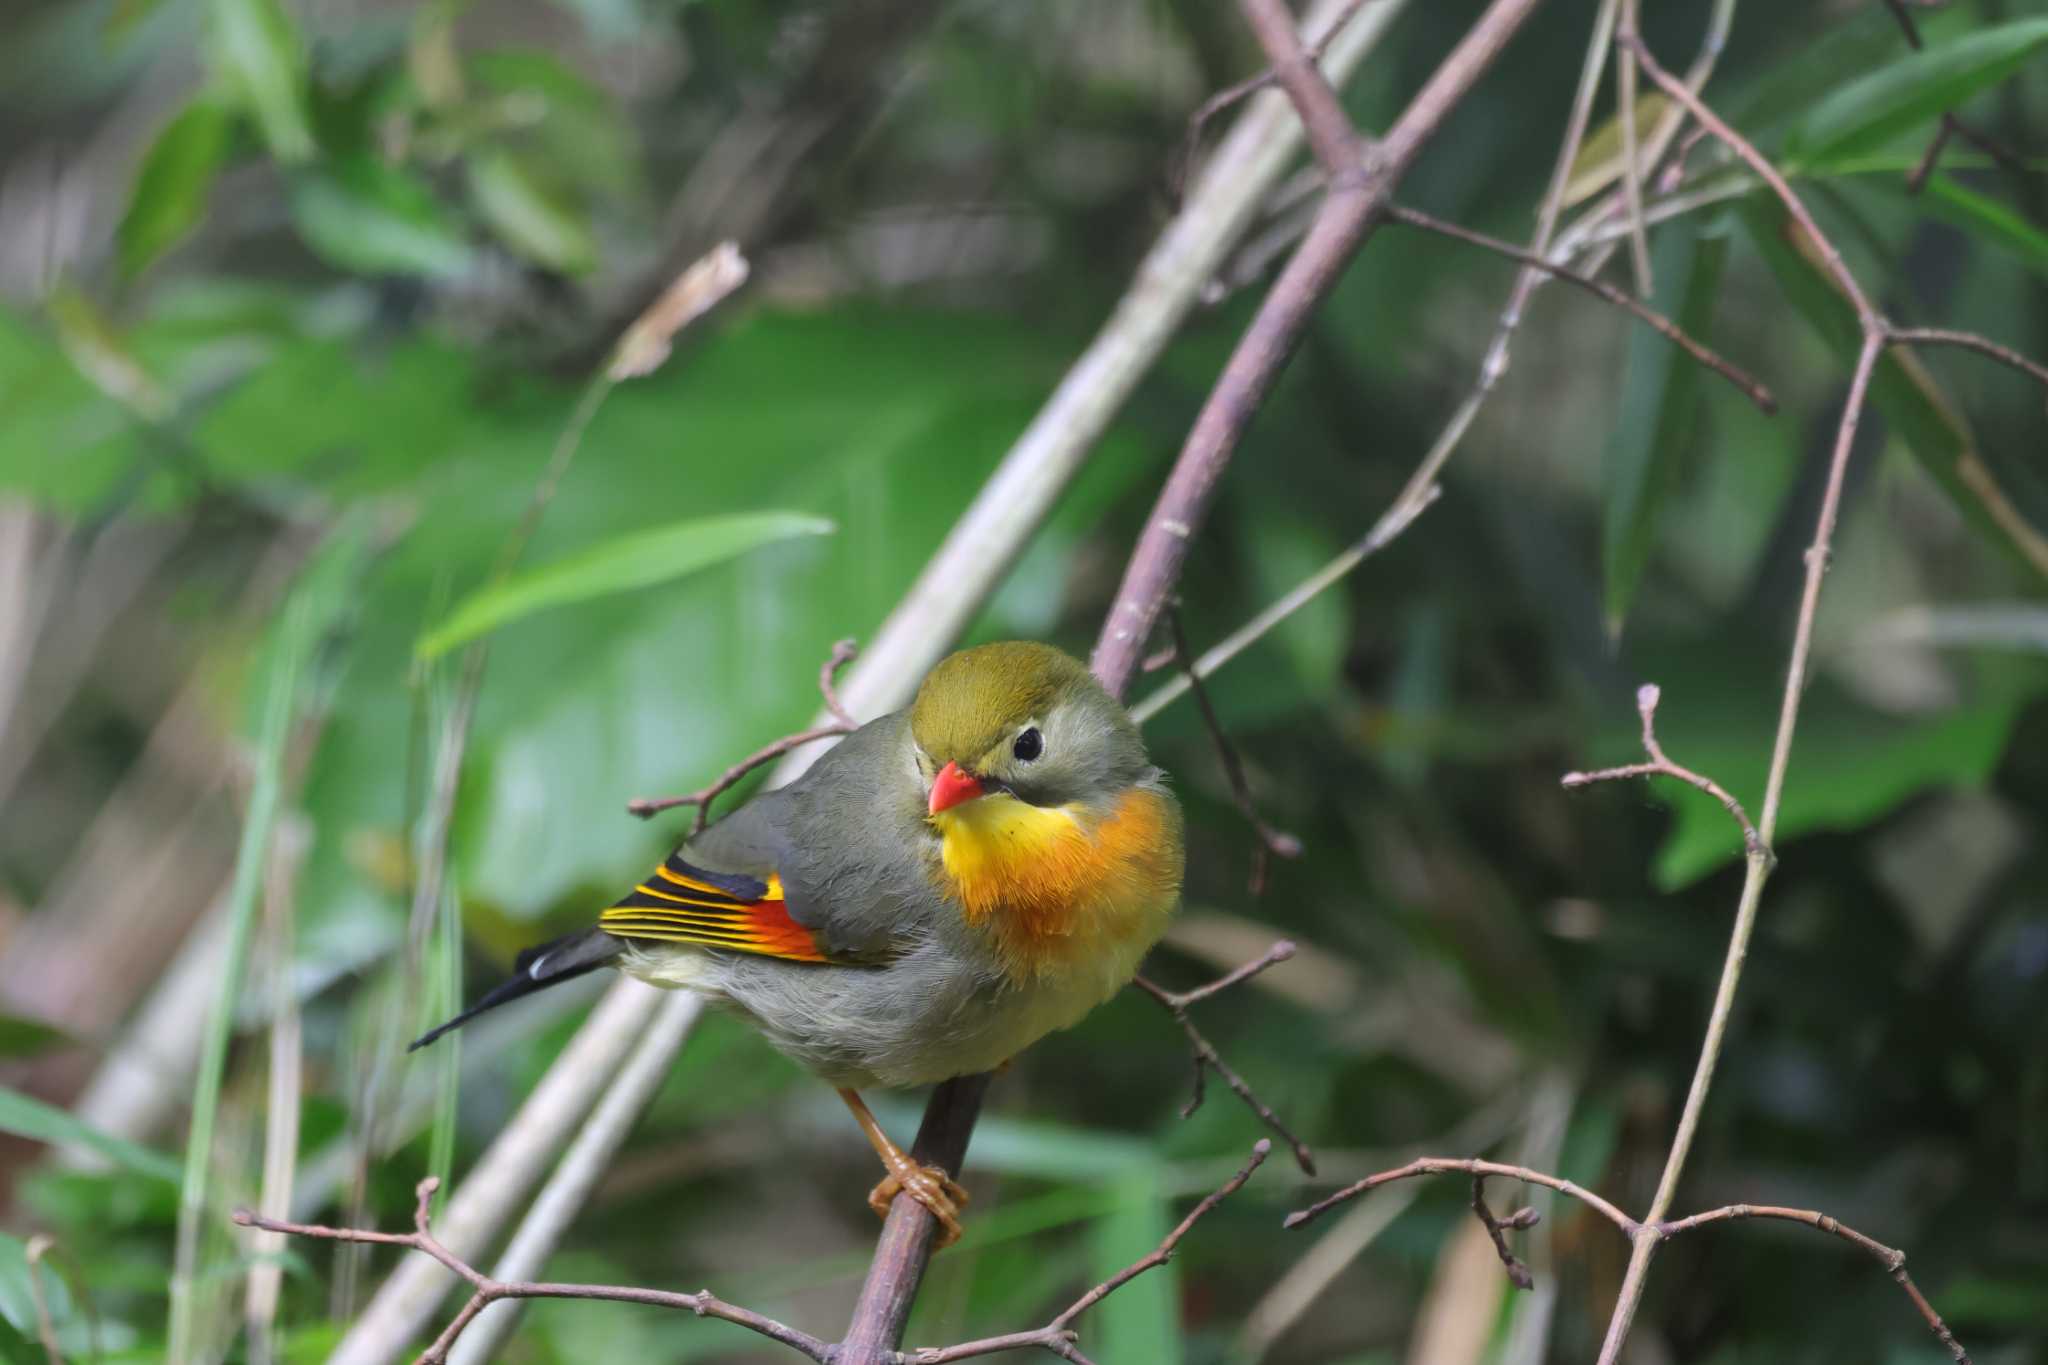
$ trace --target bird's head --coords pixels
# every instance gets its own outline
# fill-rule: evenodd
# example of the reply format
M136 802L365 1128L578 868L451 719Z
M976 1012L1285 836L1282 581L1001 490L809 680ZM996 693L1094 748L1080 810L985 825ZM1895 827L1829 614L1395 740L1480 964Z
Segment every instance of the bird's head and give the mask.
M963 650L946 658L925 678L911 710L911 728L920 775L927 787L929 817L942 831L983 803L1021 802L1039 808L1104 804L1135 783L1148 768L1142 741L1123 708L1109 696L1080 662L1050 645L1008 641Z

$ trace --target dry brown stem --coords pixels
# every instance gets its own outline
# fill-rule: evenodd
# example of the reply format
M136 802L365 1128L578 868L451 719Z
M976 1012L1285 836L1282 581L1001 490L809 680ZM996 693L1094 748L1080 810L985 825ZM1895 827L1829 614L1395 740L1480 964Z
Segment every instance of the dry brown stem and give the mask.
M833 719L825 724L787 735L757 750L724 771L713 783L687 794L657 798L635 798L627 804L628 813L643 819L680 806L695 806L696 816L691 832L693 836L708 826L711 803L755 770L804 745L824 739L852 733L859 726L843 704L836 690L837 675L859 652L857 643L850 638L837 641L820 673L818 684L826 707Z
M1641 741L1650 762L1590 771L1571 771L1561 778L1561 786L1575 788L1602 782L1659 775L1668 776L1687 783L1716 798L1729 812L1741 829L1745 850L1770 860L1772 856L1739 800L1713 779L1677 764L1668 758L1655 734L1654 717L1662 693L1657 684L1647 682L1637 690L1637 705L1642 724Z
M439 1180L430 1176L417 1185L414 1230L406 1234L333 1227L263 1217L244 1209L233 1214L236 1224L288 1235L351 1243L391 1245L419 1251L441 1263L473 1287L471 1298L418 1359L421 1365L442 1365L453 1342L486 1306L501 1299L542 1298L597 1299L682 1309L703 1317L714 1317L742 1326L796 1350L823 1365L831 1361L831 1347L820 1339L719 1299L708 1291L683 1293L628 1286L496 1280L468 1264L437 1240L431 1230L429 1208Z
M1192 1096L1181 1112L1184 1118L1191 1116L1205 1101L1205 1071L1212 1070L1267 1126L1288 1142L1301 1169L1311 1176L1316 1170L1311 1149L1289 1129L1279 1117L1225 1061L1190 1018L1190 1007L1244 981L1295 955L1296 945L1287 939L1276 942L1266 953L1208 984L1185 992L1169 992L1141 974L1131 984L1149 995L1177 1020L1189 1040L1193 1064Z
M429 1208L439 1180L431 1176L418 1184L413 1232L396 1233L300 1223L237 1210L233 1219L239 1225L285 1235L349 1243L398 1246L427 1254L467 1282L474 1292L419 1359L419 1365L444 1365L455 1342L489 1304L502 1300L544 1298L602 1300L676 1309L731 1322L803 1354L821 1365L834 1365L841 1357L841 1347L724 1300L705 1290L690 1294L630 1286L496 1279L475 1268L447 1248L432 1233ZM1136 1276L1169 1261L1176 1247L1198 1221L1245 1184L1270 1151L1270 1141L1261 1138L1244 1167L1201 1202L1145 1256L1094 1286L1042 1328L943 1347L886 1354L891 1365L936 1365L1006 1351L1039 1347L1082 1365L1091 1365L1077 1348L1074 1321ZM61 1362L45 1311L45 1343L53 1361Z

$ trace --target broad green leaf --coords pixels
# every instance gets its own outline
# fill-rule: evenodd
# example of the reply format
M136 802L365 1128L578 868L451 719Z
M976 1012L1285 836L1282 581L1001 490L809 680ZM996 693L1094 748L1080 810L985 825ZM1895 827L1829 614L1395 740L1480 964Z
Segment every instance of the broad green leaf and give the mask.
M1796 123L1815 107L1816 92L1838 90L1895 61L1908 51L1896 19L1883 4L1860 5L1818 28L1810 42L1773 48L1774 61L1734 93L1715 96L1717 112L1752 139L1780 137L1787 124ZM1942 46L1980 25L1975 17L1952 5L1942 9L1916 9L1914 18L1925 43Z
M1975 93L2006 80L2048 42L2048 18L2035 18L1977 30L1954 40L1915 51L1828 94L1791 131L1786 146L1787 155L1807 171L1823 170L1833 160L1873 151L1961 106Z
M789 512L767 512L689 519L607 540L578 554L515 575L470 595L418 642L417 656L428 659L536 611L671 581L741 555L761 546L798 536L829 534L835 527L825 519Z
M1678 482L1684 454L1697 432L1700 365L1690 355L1647 327L1631 329L1619 409L1607 448L1604 469L1603 547L1604 611L1610 635L1619 635L1655 539L1658 521ZM1705 340L1710 333L1729 242L1725 227L1699 231L1687 224L1676 224L1660 234L1655 257L1653 305L1694 338Z
M113 324L87 296L67 282L57 286L46 303L60 345L80 373L110 399L148 420L155 421L168 417L174 403L170 395L138 360Z
M575 200L552 185L531 164L504 150L480 152L468 161L470 194L479 214L514 252L537 264L564 274L584 274L596 264L596 246L586 211Z
M239 95L253 116L272 154L283 163L299 163L311 157L315 149L308 109L308 79L304 47L295 25L279 0L212 0L208 55L224 83Z
M471 265L472 251L461 229L424 184L407 173L368 155L347 157L303 174L295 183L290 200L294 219L311 248L330 262L345 269L372 274L405 274L444 278L462 275Z
M86 1148L131 1171L157 1179L174 1182L180 1178L178 1164L167 1155L104 1133L64 1111L12 1089L0 1087L0 1131L47 1144L68 1144Z
M2006 485L1985 460L1965 419L1928 370L1910 350L1893 347L1879 360L1871 382L1870 403L1975 527L2038 572L2048 576L2048 539L2035 498ZM1861 345L1859 325L1847 300L1812 252L1804 236L1776 201L1753 197L1740 210L1749 235L1796 309L1846 363L1852 362Z
M1258 501L1244 520L1243 534L1258 595L1263 601L1280 597L1327 564L1342 548L1318 528L1298 521L1280 509ZM1348 579L1319 594L1272 631L1273 638L1288 657L1310 696L1326 697L1337 684L1345 652L1349 646L1350 596ZM1190 640L1190 647L1197 653L1213 641Z
M2048 277L2048 235L2005 203L1968 188L1945 174L1934 175L1925 186L1922 197L1931 213L2012 257L2039 276Z
M204 219L212 186L229 150L235 120L225 104L203 97L192 102L166 126L145 154L116 237L123 273L133 277L190 233Z

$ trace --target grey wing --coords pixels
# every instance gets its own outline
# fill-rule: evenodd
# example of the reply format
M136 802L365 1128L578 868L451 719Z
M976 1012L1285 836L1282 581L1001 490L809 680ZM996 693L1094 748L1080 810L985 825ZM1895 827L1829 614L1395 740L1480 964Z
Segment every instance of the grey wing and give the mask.
M883 961L896 957L926 937L927 920L936 907L921 789L907 755L906 717L901 711L869 723L822 756L795 784L764 794L689 841L680 852L685 861L717 872L780 877L789 916L820 939L820 946L836 960Z

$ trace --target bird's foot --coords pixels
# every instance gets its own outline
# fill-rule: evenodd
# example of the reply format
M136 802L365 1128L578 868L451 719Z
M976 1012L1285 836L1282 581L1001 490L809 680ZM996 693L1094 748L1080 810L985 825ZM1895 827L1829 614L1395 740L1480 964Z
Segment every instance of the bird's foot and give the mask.
M869 1194L870 1207L884 1219L897 1193L906 1193L927 1209L940 1225L935 1249L943 1248L958 1240L961 1234L960 1209L971 1201L969 1192L955 1181L941 1167L918 1165L904 1155L900 1165L891 1162L889 1173Z

